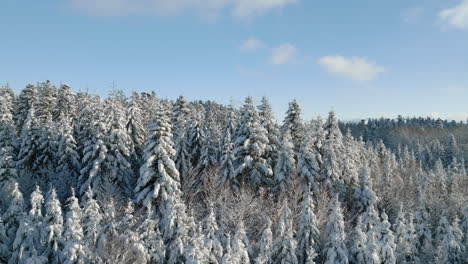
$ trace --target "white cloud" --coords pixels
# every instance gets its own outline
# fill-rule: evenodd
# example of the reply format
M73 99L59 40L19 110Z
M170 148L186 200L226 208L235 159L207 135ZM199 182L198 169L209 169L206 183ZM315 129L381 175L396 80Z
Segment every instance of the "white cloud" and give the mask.
M379 66L374 63L370 62L365 58L357 57L346 58L341 56L335 55L337 56L326 56L319 58L318 63L320 65L327 71L333 74L349 78L356 81L369 81L375 79L379 73L386 71L383 67Z
M263 42L253 37L249 38L250 39L245 40L241 46L241 50L244 51L254 51L259 49L265 46Z
M281 8L288 5L296 2L296 0L234 0L234 5L233 14L238 17L244 18L249 17L260 14L273 9Z
M270 11L270 10L282 8L297 1L298 0L67 0L73 9L93 15L100 16L117 16L140 15L152 15L165 16L176 15L185 12L194 12L200 14L218 14L224 10L228 10L234 16L240 18L247 18Z
M409 24L413 24L419 22L423 14L424 9L420 7L411 7L413 8L408 8L403 10L401 13L401 18L403 22Z
M286 64L292 61L295 57L297 53L297 48L293 45L289 43L285 43L285 44L280 45L273 49L272 52L271 59L271 63L275 65L279 65Z
M441 22L448 26L460 29L468 29L468 0L462 0L458 5L451 8L445 9L439 12L438 17Z

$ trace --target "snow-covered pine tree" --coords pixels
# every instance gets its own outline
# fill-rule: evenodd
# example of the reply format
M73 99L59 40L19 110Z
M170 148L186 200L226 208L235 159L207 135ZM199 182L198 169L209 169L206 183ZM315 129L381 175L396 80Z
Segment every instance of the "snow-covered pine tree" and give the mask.
M71 91L71 87L63 83L58 90L57 98L57 102L53 111L53 120L56 122L60 122L61 119L62 121L65 117L67 118L72 117L70 118L75 118L75 111L74 95Z
M62 211L60 202L57 197L55 189L54 188L50 190L50 193L46 200L45 207L45 212L44 223L45 227L42 231L42 240L45 244L45 248L44 257L45 255L50 263L55 264L60 263L60 253L62 248L62 244L63 220Z
M83 264L88 263L88 257L86 248L83 241L84 236L83 229L81 224L82 216L82 211L79 205L78 199L74 196L74 190L72 190L72 196L68 200L68 211L66 215L63 236L63 242L64 247L62 251L61 263L68 264Z
M21 222L25 217L25 210L23 195L19 189L18 183L14 180L10 180L5 183L3 191L8 195L7 199L8 205L7 209L2 217L4 221L6 228L6 235L8 239L6 242L7 246L11 249L14 241L16 237L17 230Z
M3 263L7 263L8 259L11 254L10 249L8 245L8 241L9 239L7 236L6 231L6 227L0 214L0 262Z
M465 245L462 244L462 238L463 236L462 231L459 226L458 221L459 221L456 216L451 225L448 233L446 234L441 242L443 249L442 255L440 259L445 263L461 264L467 262L464 258Z
M176 195L180 195L180 191L179 174L172 159L176 153L173 147L171 127L167 113L165 109L161 108L155 113L154 122L145 145L144 158L144 162L140 170L140 174L135 191L137 203L141 204L146 207L153 205L164 209L166 200ZM165 213L164 210L158 210L158 213Z
M401 249L400 253L401 255L401 263L419 263L420 261L415 243L417 240L416 231L414 227L413 219L413 215L412 213L408 213L408 218L406 224L405 233L403 234L403 238L401 242L404 244L396 247Z
M124 193L131 193L131 187L134 186L134 181L133 172L131 164L133 151L133 146L132 141L126 130L125 110L120 102L115 100L109 101L107 103L105 111L107 114L106 126L107 130L105 136L105 142L107 149L107 153L104 166L108 169L106 175L110 180L114 184Z
M231 242L233 259L235 260L230 263L250 263L250 259L248 250L250 245L249 245L247 237L245 232L244 225L242 221L241 220L238 224L236 231L233 237Z
M297 154L297 171L298 177L304 181L305 191L312 191L315 193L319 193L319 188L317 178L319 171L319 166L317 160L316 152L314 150L314 144L313 139L311 133L306 133L303 138L301 145Z
M174 125L174 139L176 154L174 158L177 170L179 171L181 183L184 187L184 185L190 175L190 172L192 168L191 157L191 150L188 145L188 138L190 130L189 131L190 111L186 99L181 95L177 100L174 106L173 112L172 121Z
M189 154L190 159L191 163L191 167L194 167L198 165L201 155L201 153L203 145L203 137L204 139L203 131L201 127L200 121L196 120L194 120L188 129L187 142L187 147L190 153Z
M57 163L55 172L56 174L56 180L54 184L58 188L59 192L59 197L64 198L70 195L69 188L71 186L75 186L79 178L81 168L80 157L77 151L77 144L74 138L70 118L67 118L66 114L62 113L64 114L60 114L60 120L61 124L60 133L58 144L57 159Z
M296 254L296 250L297 244L294 238L294 231L293 227L291 211L289 208L286 199L282 206L280 218L277 224L275 234L275 238L273 246L273 258L272 256L273 263L278 263L297 264L298 260Z
M219 228L216 219L215 214L212 207L210 207L209 213L203 221L203 227L202 231L203 237L203 241L202 246L205 250L205 252L208 263L214 263L212 264L220 263L222 259L223 253L223 248L218 235Z
M364 259L364 263L375 264L379 264L381 263L380 256L379 245L376 243L375 234L374 230L370 230L372 231L367 232L367 244L366 246Z
M453 159L454 158L458 159L460 151L455 137L453 134L450 134L448 141L448 143L445 147L445 150L443 154L442 161L444 165L444 167L448 167L451 163Z
M156 207L155 216L159 220L159 224L167 249L166 258L169 263L175 263L183 258L183 249L186 238L185 213L185 206L181 200L181 195L179 178L179 174L172 159L176 153L173 147L171 127L167 113L166 108L161 108L155 113L154 124L150 131L146 144L144 155L144 162L140 170L140 176L135 190L136 198L136 202L147 208L151 208L153 204Z
M378 200L377 196L372 188L372 184L370 176L370 169L367 167L363 167L359 175L359 186L356 190L354 194L354 199L355 213L362 213L366 211L368 207L377 205Z
M37 104L37 116L40 122L47 122L48 119L52 120L53 113L56 107L57 99L57 90L55 86L51 84L49 80L38 84L38 95L39 93Z
M12 181L16 181L18 177L15 160L13 155L13 148L5 146L0 148L0 209L7 207L7 201L6 196L8 192L5 188L7 187L8 183Z
M269 143L266 129L261 126L259 118L251 97L247 97L244 105L241 111L241 116L236 129L235 133L233 137L234 147L233 153L235 157L234 172L233 178L235 178L234 182L238 182L240 186L235 186L235 190L239 190L239 187L245 183L248 183L252 188L257 188L262 184L268 183L271 181L272 171L270 164L268 164L265 154L269 147Z
M217 182L216 184L218 188L223 188L227 186L232 184L235 186L239 186L239 183L237 182L232 183L231 181L235 181L234 174L234 166L235 158L233 154L233 145L231 139L230 129L225 129L225 133L223 139L224 144L222 148L222 153L218 169L217 176Z
M28 117L28 116L32 110L33 114L38 100L38 95L37 86L30 84L28 84L25 89L22 90L17 100L15 110L15 114L14 116L18 135L22 135L22 131Z
M269 164L274 167L278 154L281 144L280 139L279 141L280 133L279 128L275 119L272 108L265 95L261 100L261 104L258 106L261 125L266 129L269 142L269 147L266 151L265 155L267 159Z
M268 264L272 263L272 257L273 251L272 253L273 247L273 235L271 229L271 222L270 218L266 215L264 222L265 222L265 226L261 234L261 237L258 243L259 244L258 249L258 254L254 261L254 263L259 264Z
M31 235L34 244L34 248L40 253L44 251L43 244L41 240L41 232L44 228L44 218L42 212L42 208L44 200L42 193L38 185L36 188L31 194L31 208L29 212L29 217L31 221L31 227L36 231Z
M141 108L142 104L139 95L134 91L131 96L130 105L127 110L126 115L127 115L126 122L126 131L130 138L138 160L137 162L139 163L139 159L141 159L143 151L144 143L146 139L146 131L144 125ZM138 165L137 163L133 165Z
M313 260L315 256L310 256L309 253L314 253L320 251L319 243L320 235L319 231L318 226L317 218L314 212L314 202L311 191L307 191L309 192L304 193L304 197L302 203L302 207L299 220L298 227L298 232L296 238L298 243L297 246L297 254L299 263L306 263L310 260Z
M208 188L208 184L211 179L214 173L214 169L218 162L217 143L214 139L213 140L214 136L210 129L210 125L205 123L203 127L203 132L201 153L198 163L194 168L193 173L190 180L190 192L194 195L203 195Z
M13 124L13 120L14 108L15 99L14 94L10 87L7 85L8 86L4 86L0 87L0 124L6 122L10 124Z
M345 237L344 222L343 215L340 203L338 199L338 195L334 195L336 196L330 201L329 210L329 214L328 219L325 230L326 234L326 238L324 250L324 254L325 264L340 263L344 264L349 263L348 251L345 244Z
M150 257L150 263L164 263L166 251L165 248L161 233L160 233L157 221L153 219L153 212L151 208L148 208L143 223L139 226L138 231Z
M325 185L331 193L340 193L344 192L344 181L342 176L340 167L341 167L343 147L342 142L342 135L337 122L334 112L330 112L326 123L324 128L326 136L323 144L321 150L322 156L321 173L324 180Z
M281 142L281 146L278 154L278 158L274 170L274 174L275 184L274 189L279 193L284 193L286 190L290 182L293 178L296 170L294 155L295 156L291 137L288 130L283 132L283 137Z
M298 153L305 131L304 123L301 116L302 111L297 101L293 99L293 101L289 103L289 107L286 112L286 116L283 122L283 128L282 126L283 134L285 131L289 131L291 135L294 152Z
M377 236L379 240L378 245L379 246L378 250L380 251L379 256L380 254L380 260L382 264L396 264L395 250L396 250L395 238L391 229L390 230L391 225L388 220L388 217L384 210L381 215L382 220L377 227Z
M101 232L101 222L103 218L101 213L101 209L98 203L94 198L94 195L91 189L92 188L88 188L84 195L82 202L82 218L83 238L83 242L86 246L88 259L96 261L98 256L95 256L97 247L98 239Z
M93 131L92 137L86 140L84 144L83 154L81 163L82 167L79 178L79 193L83 194L90 187L97 193L102 193L105 184L108 182L105 176L105 171L104 162L107 156L108 150L104 142L105 138L105 124L97 119L93 125L92 131Z
M13 243L12 254L8 262L12 264L17 263L23 264L29 263L33 260L40 261L40 263L44 263L48 260L45 256L41 256L40 253L43 249L40 239L40 233L43 227L42 209L43 197L38 187L31 195L31 209L28 216L23 218L16 233L16 237Z
M438 226L436 227L435 234L435 241L440 243L443 239L450 231L450 225L446 216L444 215L442 215L439 220Z
M344 180L345 184L351 186L355 186L358 184L359 152L359 150L350 130L348 129L346 134L343 139L343 151L344 149L343 157L344 159L341 165L342 167L342 173Z
M36 165L40 165L36 161L36 157L40 154L38 154L40 142L40 133L38 127L39 125L33 108L31 108L27 115L27 117L24 121L22 128L21 143L18 156L17 164L20 169L26 169L32 171L36 171Z
M427 210L426 203L426 199L425 195L426 189L427 179L425 179L424 182L421 181L418 186L417 195L417 207L415 213L415 226L417 239L416 244L416 248L419 253L419 257L422 262L429 262L433 261L433 253L434 251L432 237L432 233L430 225L430 221Z
M355 227L354 228L351 234L349 244L349 255L350 259L349 259L351 263L365 263L366 257L367 238L366 234L362 231L363 229L361 216L358 216Z

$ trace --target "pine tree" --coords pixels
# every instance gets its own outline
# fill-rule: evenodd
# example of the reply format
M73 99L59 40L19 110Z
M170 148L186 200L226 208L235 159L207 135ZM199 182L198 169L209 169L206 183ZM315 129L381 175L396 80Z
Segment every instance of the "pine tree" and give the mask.
M359 153L356 143L352 135L350 130L348 129L346 134L343 140L343 151L344 149L343 157L344 159L341 165L342 167L342 174L344 178L345 183L352 186L356 186L358 182Z
M424 187L426 180L420 180L417 192L417 206L415 214L415 225L417 239L416 243L416 247L419 253L419 256L422 261L427 262L432 261L432 257L434 249L432 243L432 233L431 229L429 225L429 219L425 202L425 187Z
M88 188L84 195L83 200L84 202L82 206L83 209L82 212L83 242L87 245L87 255L89 259L96 259L95 253L97 248L98 238L101 232L101 222L103 219L100 206L94 198L94 195L91 189L92 188Z
M29 263L33 260L40 261L40 263L46 263L46 257L37 254L42 251L42 248L40 238L40 232L43 227L43 222L41 209L42 209L43 198L38 187L31 195L31 209L28 216L23 218L16 233L16 237L13 243L13 247L12 254L8 262L9 263Z
M52 120L53 113L56 107L57 95L57 90L55 86L51 84L49 80L38 84L38 89L39 95L37 103L37 115L38 119L42 122L47 122L47 120Z
M261 237L259 243L259 248L258 255L255 259L254 262L257 264L268 264L272 263L272 257L273 251L272 253L273 241L273 235L271 229L271 222L270 218L266 216L264 222L265 222L265 226L262 232Z
M22 131L27 119L31 112L35 113L35 109L38 99L38 94L37 87L31 84L28 84L25 89L22 90L19 96L16 104L15 115L15 121L18 135L22 135Z
M302 112L300 107L297 101L293 99L293 101L289 103L289 107L286 113L286 116L283 122L283 126L282 131L290 131L295 153L298 153L305 131L304 124L301 116Z
M0 215L0 262L3 263L7 263L8 259L8 258L11 254L8 244L9 237L8 239L6 232L6 227Z
M234 174L234 166L235 158L233 154L233 145L231 141L231 135L229 129L225 129L225 134L223 138L224 145L223 146L223 150L220 161L220 164L218 168L218 173L217 184L218 188L222 188L232 184L235 186L239 186L239 183L235 181Z
M207 188L207 185L213 173L213 170L216 166L218 162L217 154L218 156L216 145L218 144L213 140L214 134L213 136L209 129L207 125L203 127L203 132L201 153L198 164L194 168L192 177L190 178L191 184L190 189L192 194L203 194Z
M97 120L93 125L93 133L92 138L88 139L84 144L83 154L82 159L82 168L80 172L79 183L80 188L79 192L83 194L90 186L95 192L102 192L103 187L106 183L108 179L105 178L105 172L106 168L104 166L107 155L108 150L104 142L105 138L105 127L103 123Z
M264 96L261 101L261 105L258 107L259 111L259 115L261 124L266 130L269 143L269 147L266 151L265 155L267 159L269 164L273 167L277 159L279 148L280 150L281 144L279 138L280 132L276 120L275 120L272 108L266 97Z
M82 216L82 211L79 205L78 200L75 196L72 190L72 196L68 200L69 205L68 206L69 210L66 215L65 225L63 235L63 241L64 247L62 251L62 263L67 264L83 264L88 262L87 257L86 249L82 239L84 238L83 229L81 224Z
M130 138L135 151L138 158L141 158L143 150L144 143L146 139L146 131L144 127L142 113L141 108L141 101L137 93L133 92L132 94L129 108L127 110L126 131Z
M350 257L350 261L353 263L367 263L366 260L366 256L367 238L366 234L361 230L363 230L362 221L361 217L359 216L357 220L355 228L354 228L350 238L350 245L349 249Z
M277 191L282 193L286 190L289 183L292 179L295 172L295 162L293 149L293 145L291 141L291 137L288 131L285 131L283 137L282 142L274 172L275 182L275 188Z
M330 112L326 123L324 128L326 137L325 138L321 149L322 157L321 173L324 180L325 186L333 193L339 192L343 192L344 185L344 181L342 176L340 167L341 167L340 163L342 156L343 147L342 142L342 135L339 129L337 121L334 112Z
M53 111L53 120L57 122L58 121L63 120L70 117L73 118L75 117L75 112L74 95L70 90L70 86L63 84L65 85L61 85L59 89L58 88L57 102Z
M59 187L60 197L63 198L69 195L68 188L75 185L79 178L81 166L80 157L77 151L77 144L74 138L70 119L66 118L65 114L60 114L61 118L62 126L60 130L59 143L58 141L57 163L55 172L57 177L55 185Z
M41 237L41 232L44 228L44 219L42 213L42 207L44 200L42 193L38 185L36 188L31 194L31 208L29 212L29 215L31 227L36 231L32 234L31 238L33 239L34 247L38 252L43 252Z
M125 193L130 193L131 187L134 181L131 164L133 149L132 141L130 137L127 133L124 115L125 115L123 107L118 101L111 101L107 103L106 111L108 116L106 122L107 122L106 126L108 130L105 137L105 143L107 147L107 155L104 162L105 166L108 170L107 175L111 182L115 184Z
M312 194L310 191L304 194L304 198L302 202L302 208L299 221L297 237L298 246L297 247L297 252L299 263L307 263L308 260L313 260L315 257L308 254L311 253L319 252L320 248L318 243L319 241L320 235L318 227L317 219L314 212L314 203L313 199Z
M297 171L298 177L304 179L308 190L309 189L315 193L319 193L319 188L317 180L318 175L319 171L319 165L318 165L316 152L314 152L313 145L313 139L311 133L306 133L303 138L301 145L297 154Z
M135 190L137 202L147 207L152 204L160 206L164 209L164 202L180 192L179 174L172 159L176 153L173 147L171 128L167 114L163 108L155 114L154 124L150 131L146 144L144 154L144 162L140 170L140 176ZM162 200L159 202L156 200Z
M147 209L147 214L144 221L140 226L139 232L147 250L150 257L151 263L164 263L166 251L165 248L161 233L160 233L157 221L152 219L153 212L151 208Z
M231 242L232 248L232 254L234 257L235 261L230 262L233 263L250 263L250 260L248 250L249 246L247 238L242 221L238 224L237 230L233 237Z
M273 247L273 263L297 264L298 260L296 256L296 250L297 244L294 238L294 232L292 224L292 218L291 211L288 206L286 200L285 201L282 207L282 211L277 226L275 234L276 236Z
M371 231L367 233L367 243L365 251L365 255L364 257L365 263L374 264L379 264L381 263L380 258L380 253L378 245L376 243L375 238L375 234L374 230L371 230Z
M252 187L257 188L259 185L267 183L271 181L272 170L266 159L265 154L268 148L269 143L266 130L260 124L258 115L253 104L253 101L251 97L247 97L244 105L241 111L242 116L239 121L234 137L234 148L233 153L235 157L235 171L233 177L240 185L247 183ZM235 186L235 190L239 190L239 186Z
M370 207L376 205L378 199L375 193L372 188L372 183L370 177L370 168L364 167L361 171L359 177L359 188L355 190L354 196L355 204L354 202L355 208L355 212L358 213L364 212Z
M377 228L378 228L379 247L380 253L380 259L382 264L396 264L395 251L396 249L395 238L391 229L390 228L391 224L389 223L387 215L384 210L381 215L382 220L379 224Z
M348 251L345 245L345 239L344 224L343 215L340 203L337 194L330 202L329 214L328 219L326 226L327 242L326 240L324 253L326 254L325 261L326 264L339 263L349 263Z
M21 222L26 218L24 210L24 202L23 195L19 189L18 183L14 180L6 181L3 191L8 194L9 194L7 200L9 203L8 207L6 211L3 215L3 219L6 227L6 234L8 238L7 244L8 248L12 248L13 243L15 239L17 231Z
M62 245L63 219L61 206L60 202L57 198L57 195L55 189L51 189L50 193L46 201L45 208L45 217L44 221L45 227L43 231L42 238L46 245L45 255L50 263L60 263L60 250L62 249Z
M419 263L419 259L417 255L418 254L417 250L415 246L415 242L417 238L416 233L413 222L413 217L412 213L408 213L408 217L406 225L406 231L403 235L403 244L400 248L403 250L399 253L402 254L402 263Z
M203 222L203 241L202 245L205 250L206 254L207 262L210 263L220 263L222 258L223 252L223 248L220 241L218 237L218 233L219 229L214 212L211 206L209 213L206 217Z

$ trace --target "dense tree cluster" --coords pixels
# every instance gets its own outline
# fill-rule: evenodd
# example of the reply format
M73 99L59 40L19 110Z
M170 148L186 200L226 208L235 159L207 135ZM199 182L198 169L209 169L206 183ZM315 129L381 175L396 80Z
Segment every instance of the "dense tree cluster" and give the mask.
M17 95L8 87L0 87L0 263L207 263L211 264L258 263L312 264L321 263L464 263L468 257L468 183L462 146L467 142L454 130L467 129L465 124L428 119L371 120L359 123L340 123L332 111L326 119L304 120L298 102L292 101L281 125L276 121L267 98L263 98L257 107L250 96L239 109L209 101L188 101L182 96L175 101L159 98L153 93L134 93L129 97L116 90L106 99L83 92L73 93L67 85L56 87L47 81L36 85L29 85ZM446 140L437 140L440 135L447 136ZM420 141L409 140L413 135Z

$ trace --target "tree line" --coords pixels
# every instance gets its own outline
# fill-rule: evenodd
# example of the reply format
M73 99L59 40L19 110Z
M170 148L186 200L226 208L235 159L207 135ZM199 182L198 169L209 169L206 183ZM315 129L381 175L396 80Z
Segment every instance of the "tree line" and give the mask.
M182 96L174 100L158 98L155 93L133 93L129 98L121 91L113 91L106 99L84 92L73 93L68 85L57 87L47 81L28 85L17 95L7 86L0 89L0 263L266 263L464 263L468 256L468 207L466 203L468 180L464 165L463 139L454 135L453 128L463 129L464 124L441 121L414 122L410 119L379 122L344 123L339 121L333 111L324 119L304 120L298 101L291 101L282 123L276 122L271 105L264 96L257 106L249 96L240 108L211 101L188 101ZM417 123L418 129L436 129L447 138L441 141L418 134L414 136L425 140L409 143L400 139L413 137L412 133L396 136L387 131L410 127Z

